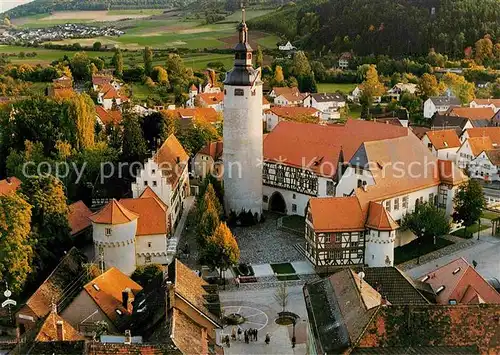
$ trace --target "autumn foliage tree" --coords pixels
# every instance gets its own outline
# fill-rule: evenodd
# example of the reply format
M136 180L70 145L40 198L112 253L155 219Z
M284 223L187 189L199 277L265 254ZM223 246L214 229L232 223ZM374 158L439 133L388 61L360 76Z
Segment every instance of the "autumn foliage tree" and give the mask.
M23 198L16 194L11 194L7 195L0 195L0 249L3 251L0 254L0 278L8 283L10 289L15 293L19 293L32 270L31 265L33 257L33 242L30 235L31 207Z
M374 98L383 94L385 90L384 85L380 82L377 71L375 65L370 65L367 69L365 75L365 79L361 85L362 89L362 96L361 101L366 105L370 106L373 102Z
M69 107L70 113L76 125L76 149L83 149L88 148L94 145L95 138L94 137L96 118L95 107L93 101L89 95L84 93L82 94L78 94L71 98Z
M437 79L434 75L426 73L425 72L420 79L418 86L418 91L422 96L426 97L430 97L439 95L440 91L440 87Z
M281 66L277 65L275 69L273 82L275 86L284 86L286 85L284 76L283 72L283 68Z
M208 239L205 247L202 252L201 260L202 264L209 266L212 270L218 267L222 279L222 272L226 270L230 267L237 264L240 256L240 251L236 240L231 231L223 221L218 226L213 234Z
M475 97L475 87L474 83L468 82L463 76L448 72L443 76L442 81L448 88L450 88L453 93L463 104L467 104L472 101Z

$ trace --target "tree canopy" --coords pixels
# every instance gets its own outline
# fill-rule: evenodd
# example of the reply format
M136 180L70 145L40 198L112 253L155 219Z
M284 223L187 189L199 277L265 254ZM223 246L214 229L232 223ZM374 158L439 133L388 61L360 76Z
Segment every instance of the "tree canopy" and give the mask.
M455 212L453 214L453 220L456 222L461 222L466 228L478 221L481 215L482 211L486 204L482 188L479 182L473 179L470 179L461 185L455 195L453 200L455 208Z
M427 241L431 240L435 237L441 236L450 232L450 218L446 214L444 210L440 209L433 204L428 202L416 206L415 211L404 216L401 224L404 229L408 229L414 233L417 237Z

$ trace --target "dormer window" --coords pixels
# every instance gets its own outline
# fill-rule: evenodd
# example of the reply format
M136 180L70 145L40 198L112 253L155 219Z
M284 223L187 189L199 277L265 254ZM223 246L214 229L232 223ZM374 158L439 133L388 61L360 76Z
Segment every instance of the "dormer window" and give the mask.
M455 275L459 272L460 272L461 268L459 267L452 272L454 276Z
M445 288L445 286L443 285L439 287L436 291L436 295L437 295L442 292Z
M123 313L121 310L117 309L115 309L115 312L119 315L121 316Z

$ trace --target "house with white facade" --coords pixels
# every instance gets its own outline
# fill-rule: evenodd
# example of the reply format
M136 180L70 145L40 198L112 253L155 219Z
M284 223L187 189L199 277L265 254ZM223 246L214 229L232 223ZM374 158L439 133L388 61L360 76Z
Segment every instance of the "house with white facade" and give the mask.
M493 122L495 115L494 110L490 107L480 107L476 108L464 107L450 107L446 114L448 116L464 117L468 119L471 123L473 127L485 127L494 126Z
M101 74L95 74L93 75L92 76L92 86L94 91L98 91L101 88L107 85L113 86L112 87L116 90L120 90L122 86L122 83L120 82L115 78L111 75Z
M467 138L463 141L459 149L457 150L456 161L458 167L464 169L468 168L469 165L481 152L491 150L495 148L490 137L486 136L482 137Z
M210 174L214 176L218 179L222 179L223 175L223 162L222 160L223 144L222 140L217 142L210 142L197 153L193 159L192 163L194 176L201 179Z
M422 139L422 143L430 150L433 155L439 159L445 160L456 161L456 156L457 152L461 145L459 137L454 129L448 129L446 130L433 130L426 132Z
M271 131L275 128L278 123L282 121L313 122L318 123L320 120L321 111L318 110L312 107L278 106L274 106L264 112L264 122L266 131Z
M215 109L215 111L219 112L223 112L224 108L224 93L222 92L217 92L213 93L209 92L210 93L200 93L196 96L195 100L198 102L200 107L206 107Z
M435 113L444 113L452 107L456 106L458 107L462 105L459 99L451 94L451 92L448 92L447 95L443 96L429 97L424 103L424 118L432 118Z
M310 199L308 206L305 238L306 244L306 254L311 262L317 267L353 265L364 265L380 267L394 265L394 248L411 242L415 237L411 232L399 230L399 224L405 214L413 212L420 203L427 202L442 208L449 216L453 211L453 198L460 184L468 179L451 161L439 160L424 147L416 136L410 135L362 143L349 161L336 187L335 193L336 197L326 199L319 197ZM330 243L325 246L326 240Z
M98 104L102 105L106 110L114 109L114 106L119 106L123 103L129 101L129 98L122 94L119 90L115 89L112 85L108 84L103 85L105 86L99 87L97 95L97 100Z
M305 93L300 93L298 88L292 87L293 88L286 87L281 88L273 88L270 94L272 98L274 94L274 104L278 106L304 106L304 101L308 95Z
M339 58L338 62L338 66L340 69L344 69L344 70L349 68L349 64L353 57L351 52L343 52Z
M138 171L136 179L131 188L134 198L140 197L147 188L151 188L154 192L167 207L170 230L173 233L180 218L183 208L183 201L190 193L188 169L188 164L189 156L175 136L172 133L165 141L155 154L145 162L144 166Z
M387 91L387 96L397 101L399 101L401 96L404 92L407 92L411 94L415 94L417 90L417 85L412 83L397 83L397 84Z
M496 146L500 144L500 127L483 127L481 128L470 128L465 130L462 134L460 138L462 142L470 138L474 138L489 137L493 145Z
M358 103L361 97L362 93L362 87L361 85L357 85L353 90L347 97L349 101L353 102ZM380 103L382 99L382 97L380 96L374 96L373 99L373 103Z
M340 119L340 109L345 107L346 103L345 99L341 94L335 93L331 94L323 93L318 93L316 94L310 94L305 98L304 103L304 107L311 107L321 112L321 119L325 121L333 119Z
M500 99L474 99L474 100L470 102L470 107L473 108L481 108L488 107L494 110L495 114L496 113L500 110Z
M289 41L284 45L277 46L280 51L291 51L296 49L296 47L292 45L290 41Z
M469 163L468 168L471 177L484 180L486 182L500 181L500 149L494 149L490 150L484 150L475 158Z

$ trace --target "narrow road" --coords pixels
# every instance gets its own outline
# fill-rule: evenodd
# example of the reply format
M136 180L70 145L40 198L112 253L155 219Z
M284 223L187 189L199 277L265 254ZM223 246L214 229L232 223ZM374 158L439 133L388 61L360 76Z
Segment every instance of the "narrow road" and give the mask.
M194 204L195 198L194 196L188 196L184 201L184 210L180 220L177 226L173 236L168 240L167 255L167 262L168 264L172 261L176 254L178 246L178 243L181 237L183 229L185 228L186 221L190 211Z
M476 269L485 279L496 278L500 280L500 260L498 256L500 255L500 238L489 235L480 235L480 241L469 248L458 251L457 252L431 261L408 270L405 272L413 279L417 278L460 257L465 258L471 265L474 259L477 263ZM483 232L488 232L491 230L487 230Z

